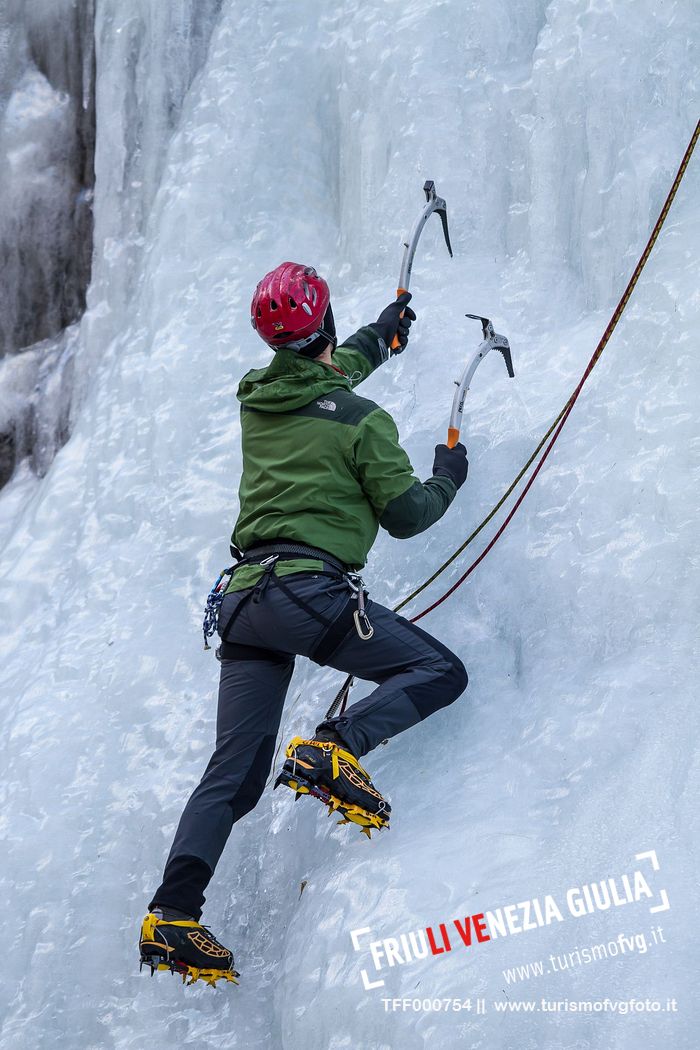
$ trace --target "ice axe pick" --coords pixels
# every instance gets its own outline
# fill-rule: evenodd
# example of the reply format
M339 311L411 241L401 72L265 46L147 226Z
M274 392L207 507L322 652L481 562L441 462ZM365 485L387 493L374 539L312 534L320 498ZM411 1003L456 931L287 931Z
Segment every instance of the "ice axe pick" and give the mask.
M473 377L477 368L491 350L498 350L503 356L509 377L514 377L511 352L508 340L505 336L497 334L494 330L492 323L489 319L478 315L466 314L466 317L480 321L482 325L483 340L477 347L467 364L459 381L454 381L457 388L454 396L448 431L447 446L453 449L459 440L460 431L465 400Z
M420 215L416 221L407 240L404 244L404 253L397 291L397 297L409 290L413 261L420 236L429 217L435 212L439 214L441 221L446 244L450 257L453 256L450 240L447 219L447 210L445 200L436 194L434 180L427 180L423 188L426 198L426 203ZM391 344L391 349L396 350L401 345L396 335Z

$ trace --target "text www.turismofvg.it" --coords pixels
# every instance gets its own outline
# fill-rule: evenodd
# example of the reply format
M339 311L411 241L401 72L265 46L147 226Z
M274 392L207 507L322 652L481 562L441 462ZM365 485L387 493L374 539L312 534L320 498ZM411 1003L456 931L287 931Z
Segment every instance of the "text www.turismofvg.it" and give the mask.
M645 954L651 948L666 943L661 926L650 927L649 933L640 932L629 935L622 933L612 940L582 947L577 946L571 950L550 955L543 960L537 960L506 969L502 971L506 983L510 985L534 978L561 972L627 954Z

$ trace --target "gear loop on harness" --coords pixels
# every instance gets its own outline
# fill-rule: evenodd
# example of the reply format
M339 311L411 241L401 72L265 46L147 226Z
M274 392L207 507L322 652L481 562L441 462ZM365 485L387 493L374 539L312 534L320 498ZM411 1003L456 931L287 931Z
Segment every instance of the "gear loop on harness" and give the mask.
M260 562L259 564L265 567L265 571L255 586L252 592L252 600L253 604L259 604L267 589L273 576L275 565L280 555L273 554Z

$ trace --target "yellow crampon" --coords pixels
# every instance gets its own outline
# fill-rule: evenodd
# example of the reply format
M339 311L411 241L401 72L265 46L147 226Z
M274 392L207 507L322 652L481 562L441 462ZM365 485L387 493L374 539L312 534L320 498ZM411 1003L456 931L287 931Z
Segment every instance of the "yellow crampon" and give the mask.
M215 988L217 980L222 979L238 985L239 983L232 971L228 971L212 969L199 969L195 967L187 967L186 972L181 972L183 983L190 985L194 984L197 980L201 980Z
M212 969L201 969L183 964L174 964L160 963L154 968L160 971L168 971L181 975L183 984L191 985L200 979L215 988L217 980L222 979L238 985L240 981L236 979L235 971L228 971Z
M193 920L173 920L165 923L152 913L148 913L144 919L141 928L140 945L142 956L142 962L151 966L151 972L160 971L168 971L180 975L184 984L191 985L200 979L215 988L217 981L221 979L238 985L238 972L234 970L227 970L211 968L198 968L182 962L155 962L155 956L151 955L150 961L144 960L144 950L150 947L169 952L174 949L155 938L155 930L159 924L197 929L201 928L201 924Z
M328 795L328 799L313 791L304 782L293 779L293 775L284 782L295 792L295 799L299 798L304 794L310 794L328 806L329 814L337 813L343 818L336 823L341 824L354 823L360 827L362 833L371 839L371 831L389 827L389 820L380 813L373 813L356 804L349 803L340 799L328 788L324 789L324 795ZM318 747L324 750L332 749L331 759L333 780L340 775L340 760L358 770L371 786L370 776L351 753L337 746L324 742L294 737L286 748L286 757L296 760L296 748L300 745L309 745Z

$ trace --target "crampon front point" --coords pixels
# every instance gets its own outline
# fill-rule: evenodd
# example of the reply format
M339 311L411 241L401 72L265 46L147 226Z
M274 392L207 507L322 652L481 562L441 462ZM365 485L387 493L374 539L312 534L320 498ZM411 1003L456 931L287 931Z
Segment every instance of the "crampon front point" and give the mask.
M275 782L275 788L282 784L294 791L296 800L307 794L318 799L328 807L329 816L335 813L341 817L337 824L354 823L370 839L372 830L388 829L391 808L372 783L369 776L352 754L329 741L317 741L294 737L286 749L286 761Z
M233 956L212 935L208 929L194 920L168 921L162 920L150 912L142 923L140 939L140 971L145 966L150 968L152 977L158 969L181 975L183 983L190 985L200 980L214 987L218 980L238 984L239 973L233 967ZM219 967L213 964L220 961Z

